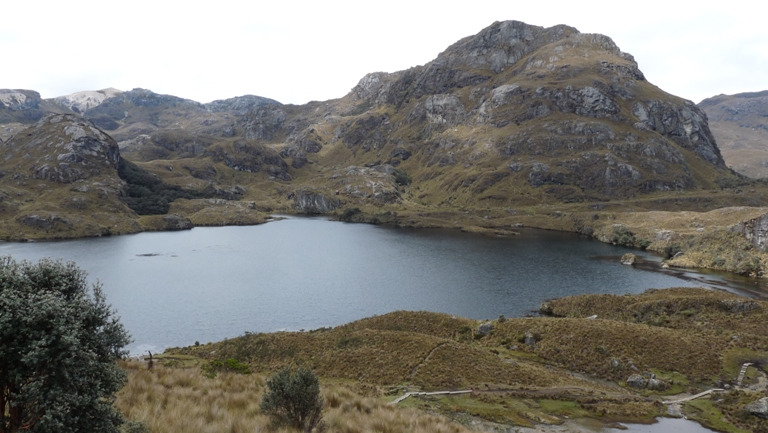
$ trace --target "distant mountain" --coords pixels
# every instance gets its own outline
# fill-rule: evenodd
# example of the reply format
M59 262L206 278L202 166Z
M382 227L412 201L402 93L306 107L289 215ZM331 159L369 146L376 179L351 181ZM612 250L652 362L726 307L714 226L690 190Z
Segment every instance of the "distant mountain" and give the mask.
M728 95L720 95L703 100L698 105L708 114L711 131L716 138L727 165L743 175L753 178L768 178L768 91Z
M71 113L72 111L67 108L61 107L51 101L42 99L38 92L30 90L16 89L0 89L0 124L7 124L11 123L20 124L28 124L33 123L41 119L44 115L52 113Z

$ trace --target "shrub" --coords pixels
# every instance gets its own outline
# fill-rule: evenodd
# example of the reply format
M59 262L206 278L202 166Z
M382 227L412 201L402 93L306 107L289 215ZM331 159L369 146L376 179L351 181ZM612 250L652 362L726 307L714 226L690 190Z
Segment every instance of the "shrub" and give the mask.
M267 382L269 390L265 395L260 405L262 412L271 416L277 424L286 424L305 432L310 432L320 424L322 416L323 399L320 395L320 390L318 378L311 370L303 368L293 371L288 366L270 378Z
M404 186L411 185L412 181L411 177L405 171L401 170L395 170L394 179L394 180L397 185Z
M116 433L123 420L113 406L114 396L124 383L125 374L115 361L127 353L123 349L131 339L106 301L99 285L94 285L90 291L84 272L71 263L64 264L58 261L42 260L36 264L25 262L18 263L8 257L0 258L0 431L7 433L26 431L40 433L93 431Z
M228 358L226 361L216 360L209 361L201 367L204 376L210 378L215 378L218 373L223 372L230 372L240 374L251 374L252 372L248 364L239 361L233 358Z

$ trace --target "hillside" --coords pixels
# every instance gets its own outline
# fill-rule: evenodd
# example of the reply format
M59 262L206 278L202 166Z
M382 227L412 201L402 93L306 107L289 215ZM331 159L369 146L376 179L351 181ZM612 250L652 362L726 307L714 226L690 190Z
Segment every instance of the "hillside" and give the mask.
M716 139L726 164L740 174L753 178L768 178L768 91L745 93L730 95L720 95L703 100L697 105L706 112L712 132Z
M341 326L310 331L250 334L225 341L169 350L163 355L171 359L235 360L264 375L290 364L309 367L330 384L350 384L353 389L368 389L368 394L388 401L407 390L443 390L472 389L472 393L463 397L414 397L416 407L473 425L481 421L528 427L543 424L561 424L571 418L595 418L604 422L642 420L668 413L661 401L678 394L725 387L734 391L682 406L681 410L687 415L724 431L767 431L766 420L743 412L743 406L764 396L765 367L768 362L768 333L764 328L768 303L723 292L701 289L682 288L650 291L639 295L583 295L547 301L540 310L549 317L499 319L484 323L437 313L417 312L396 312L366 319ZM736 389L736 379L744 362L753 362L742 388Z

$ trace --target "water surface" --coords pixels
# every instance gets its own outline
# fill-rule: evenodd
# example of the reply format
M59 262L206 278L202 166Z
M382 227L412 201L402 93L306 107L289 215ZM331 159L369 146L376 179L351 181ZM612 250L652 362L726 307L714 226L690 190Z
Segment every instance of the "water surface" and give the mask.
M629 250L566 233L524 229L520 236L500 238L442 229L400 229L328 221L322 218L292 218L257 226L200 228L179 232L159 232L68 241L0 244L0 254L33 261L43 257L74 261L89 273L89 279L102 282L106 296L135 340L129 349L134 353L219 340L253 332L311 329L336 325L397 310L426 310L479 319L520 316L536 309L543 300L582 293L639 293L649 288L701 286L701 282L669 275L621 265L617 258ZM714 284L725 284L718 278L707 277ZM646 255L648 261L659 260Z

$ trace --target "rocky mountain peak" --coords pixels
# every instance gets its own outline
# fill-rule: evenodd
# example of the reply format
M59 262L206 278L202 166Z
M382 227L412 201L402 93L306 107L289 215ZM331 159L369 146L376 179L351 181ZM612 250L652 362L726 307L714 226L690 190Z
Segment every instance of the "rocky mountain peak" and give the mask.
M77 113L84 113L93 108L101 104L108 99L114 97L124 92L114 88L105 89L94 91L83 91L74 93L69 95L61 96L54 98L53 102L68 108Z

